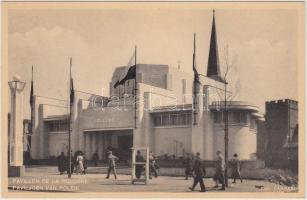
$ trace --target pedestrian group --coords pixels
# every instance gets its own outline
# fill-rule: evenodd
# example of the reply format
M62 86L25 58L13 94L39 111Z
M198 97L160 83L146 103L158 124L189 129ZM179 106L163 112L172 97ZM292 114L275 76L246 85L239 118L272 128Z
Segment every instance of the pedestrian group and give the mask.
M193 183L191 187L188 188L192 191L194 191L197 185L200 184L200 192L206 192L205 184L203 179L206 175L206 170L205 166L204 161L201 160L199 151L197 152L195 158L193 154L187 154L185 161L185 180L188 180L191 175L193 178ZM75 153L75 156L72 156L72 152L70 153L71 159L71 166L69 166L69 157L66 157L63 152L57 157L58 163L58 170L61 176L66 170L68 174L69 167L71 167L71 173L75 172L77 174L86 174L87 164L85 157L83 152L79 151ZM226 163L221 151L216 151L216 160L215 173L213 177L215 184L214 188L219 188L219 184L222 187L218 190L225 190L225 175ZM110 179L110 174L113 173L115 179L117 179L116 164L119 158L114 155L113 154L112 150L107 150L107 163L108 167L106 179ZM233 182L231 183L236 183L237 178L238 180L239 178L242 184L243 180L241 174L241 163L238 154L234 154L231 164L232 164L232 172ZM136 163L135 170L135 175L137 179L140 179L145 168L145 160L140 151L138 149L135 159ZM158 176L157 168L159 169L156 159L152 151L150 151L149 156L149 179L152 179L153 175L156 179ZM93 154L92 159L95 167L98 165L98 155L97 151Z

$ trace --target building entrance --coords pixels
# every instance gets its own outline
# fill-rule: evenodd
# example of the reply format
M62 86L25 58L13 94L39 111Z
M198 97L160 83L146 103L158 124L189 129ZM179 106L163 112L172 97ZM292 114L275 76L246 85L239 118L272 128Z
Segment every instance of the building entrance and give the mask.
M99 160L105 162L107 161L107 152L112 149L113 154L119 158L119 162L127 162L131 160L131 149L133 145L133 130L100 130L98 131L84 131L85 137L85 155L87 160L92 160L93 154L97 152Z

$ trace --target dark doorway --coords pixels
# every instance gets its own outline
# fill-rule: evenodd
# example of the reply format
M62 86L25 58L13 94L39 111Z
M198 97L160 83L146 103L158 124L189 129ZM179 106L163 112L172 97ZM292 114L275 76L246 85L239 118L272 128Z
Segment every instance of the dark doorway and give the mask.
M131 149L133 145L133 135L129 135L125 136L118 136L118 145L120 160L127 162L129 160L131 160Z

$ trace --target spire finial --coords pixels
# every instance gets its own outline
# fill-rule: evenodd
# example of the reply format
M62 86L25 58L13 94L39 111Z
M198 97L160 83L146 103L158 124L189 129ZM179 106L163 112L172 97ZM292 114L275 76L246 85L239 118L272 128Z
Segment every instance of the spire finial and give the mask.
M215 13L215 9L213 9L213 16Z

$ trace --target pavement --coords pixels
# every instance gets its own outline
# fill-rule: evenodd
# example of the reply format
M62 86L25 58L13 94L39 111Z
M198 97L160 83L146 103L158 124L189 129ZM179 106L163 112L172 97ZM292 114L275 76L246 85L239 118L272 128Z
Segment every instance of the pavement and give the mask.
M147 185L143 183L138 183L132 184L129 168L121 168L117 170L118 174L117 180L111 175L109 179L106 179L106 173L107 169L104 167L88 167L88 174L83 175L77 174L73 174L69 180L66 174L60 175L55 166L37 166L26 168L26 174L21 178L9 178L9 192L32 191L55 192L134 192L168 192L172 193L181 192L192 192L188 188L192 185L193 181L191 177L189 180L184 180L184 177L159 176L158 178L154 178L149 181ZM250 180L244 179L242 184L238 181L234 185L230 179L229 182L229 187L225 190L228 192L293 192L297 190L297 188L291 188L283 186L263 180ZM205 178L204 181L208 192L224 192L214 188L215 184L211 178ZM198 185L193 192L197 192L200 189Z

